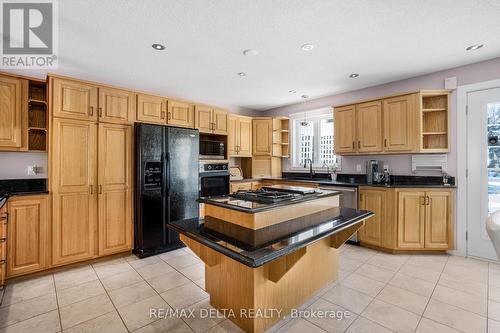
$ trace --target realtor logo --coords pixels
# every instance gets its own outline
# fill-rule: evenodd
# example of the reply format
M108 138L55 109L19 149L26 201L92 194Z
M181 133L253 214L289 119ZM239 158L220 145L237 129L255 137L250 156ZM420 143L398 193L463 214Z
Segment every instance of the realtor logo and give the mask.
M57 44L57 26L56 5L55 1L39 1L35 2L21 1L13 1L1 0L2 20L1 28L2 38L2 46L1 50L2 54L1 65L2 68L21 69L55 68L57 64L56 48Z

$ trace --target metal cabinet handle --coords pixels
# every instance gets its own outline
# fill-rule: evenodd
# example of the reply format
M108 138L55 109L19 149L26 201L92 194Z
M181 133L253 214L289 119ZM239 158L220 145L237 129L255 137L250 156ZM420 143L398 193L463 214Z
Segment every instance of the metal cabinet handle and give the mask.
M355 141L352 141L352 148L355 149Z
M358 148L361 148L361 145L359 140L358 143Z
M2 260L0 260L0 265L4 265L6 262L6 260L4 259Z
M92 115L93 117L93 113L94 107L92 106L90 106L89 112L91 117Z
M98 116L101 117L102 117L102 107L99 107L98 110Z
M168 112L167 116L168 114L167 118L168 116L168 120L172 119L171 118L171 112Z
M100 195L101 193L102 195L102 185L100 184L98 190Z
M426 203L426 197L424 196L420 196L420 203L421 205L425 205Z
M387 147L387 139L384 139L384 147Z
M89 188L90 194L93 194L94 190L94 186L93 185L89 185Z
M165 119L165 111L161 111L161 119Z
M0 243L2 243L6 242L7 239L5 238L0 238Z
M430 205L430 197L428 196L426 196L426 205Z

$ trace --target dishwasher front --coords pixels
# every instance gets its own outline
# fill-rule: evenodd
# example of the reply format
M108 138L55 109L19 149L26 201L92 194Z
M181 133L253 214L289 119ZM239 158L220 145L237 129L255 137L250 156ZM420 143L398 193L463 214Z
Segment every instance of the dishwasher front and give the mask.
M318 189L332 190L341 192L339 200L340 207L351 208L358 209L358 187L346 187L338 186L330 185L332 186L326 185L321 185ZM348 240L354 241L352 242L357 242L357 232Z

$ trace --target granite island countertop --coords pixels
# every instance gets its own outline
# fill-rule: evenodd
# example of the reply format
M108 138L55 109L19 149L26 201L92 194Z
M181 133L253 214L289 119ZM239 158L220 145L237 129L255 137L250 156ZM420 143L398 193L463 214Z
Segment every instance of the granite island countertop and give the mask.
M321 212L297 218L256 230L245 228L229 222L209 217L202 219L195 218L176 221L168 224L169 228L210 248L244 264L249 267L256 268L280 257L294 252L324 238L335 234L374 215L371 211L335 207Z

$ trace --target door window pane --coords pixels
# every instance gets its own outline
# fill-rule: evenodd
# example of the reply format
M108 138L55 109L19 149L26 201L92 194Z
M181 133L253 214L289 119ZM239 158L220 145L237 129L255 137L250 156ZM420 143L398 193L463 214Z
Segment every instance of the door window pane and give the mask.
M487 164L488 168L488 212L490 214L500 209L500 145L499 141L500 137L500 103L489 103L487 106L488 118L488 122L487 126L488 130L488 156Z

